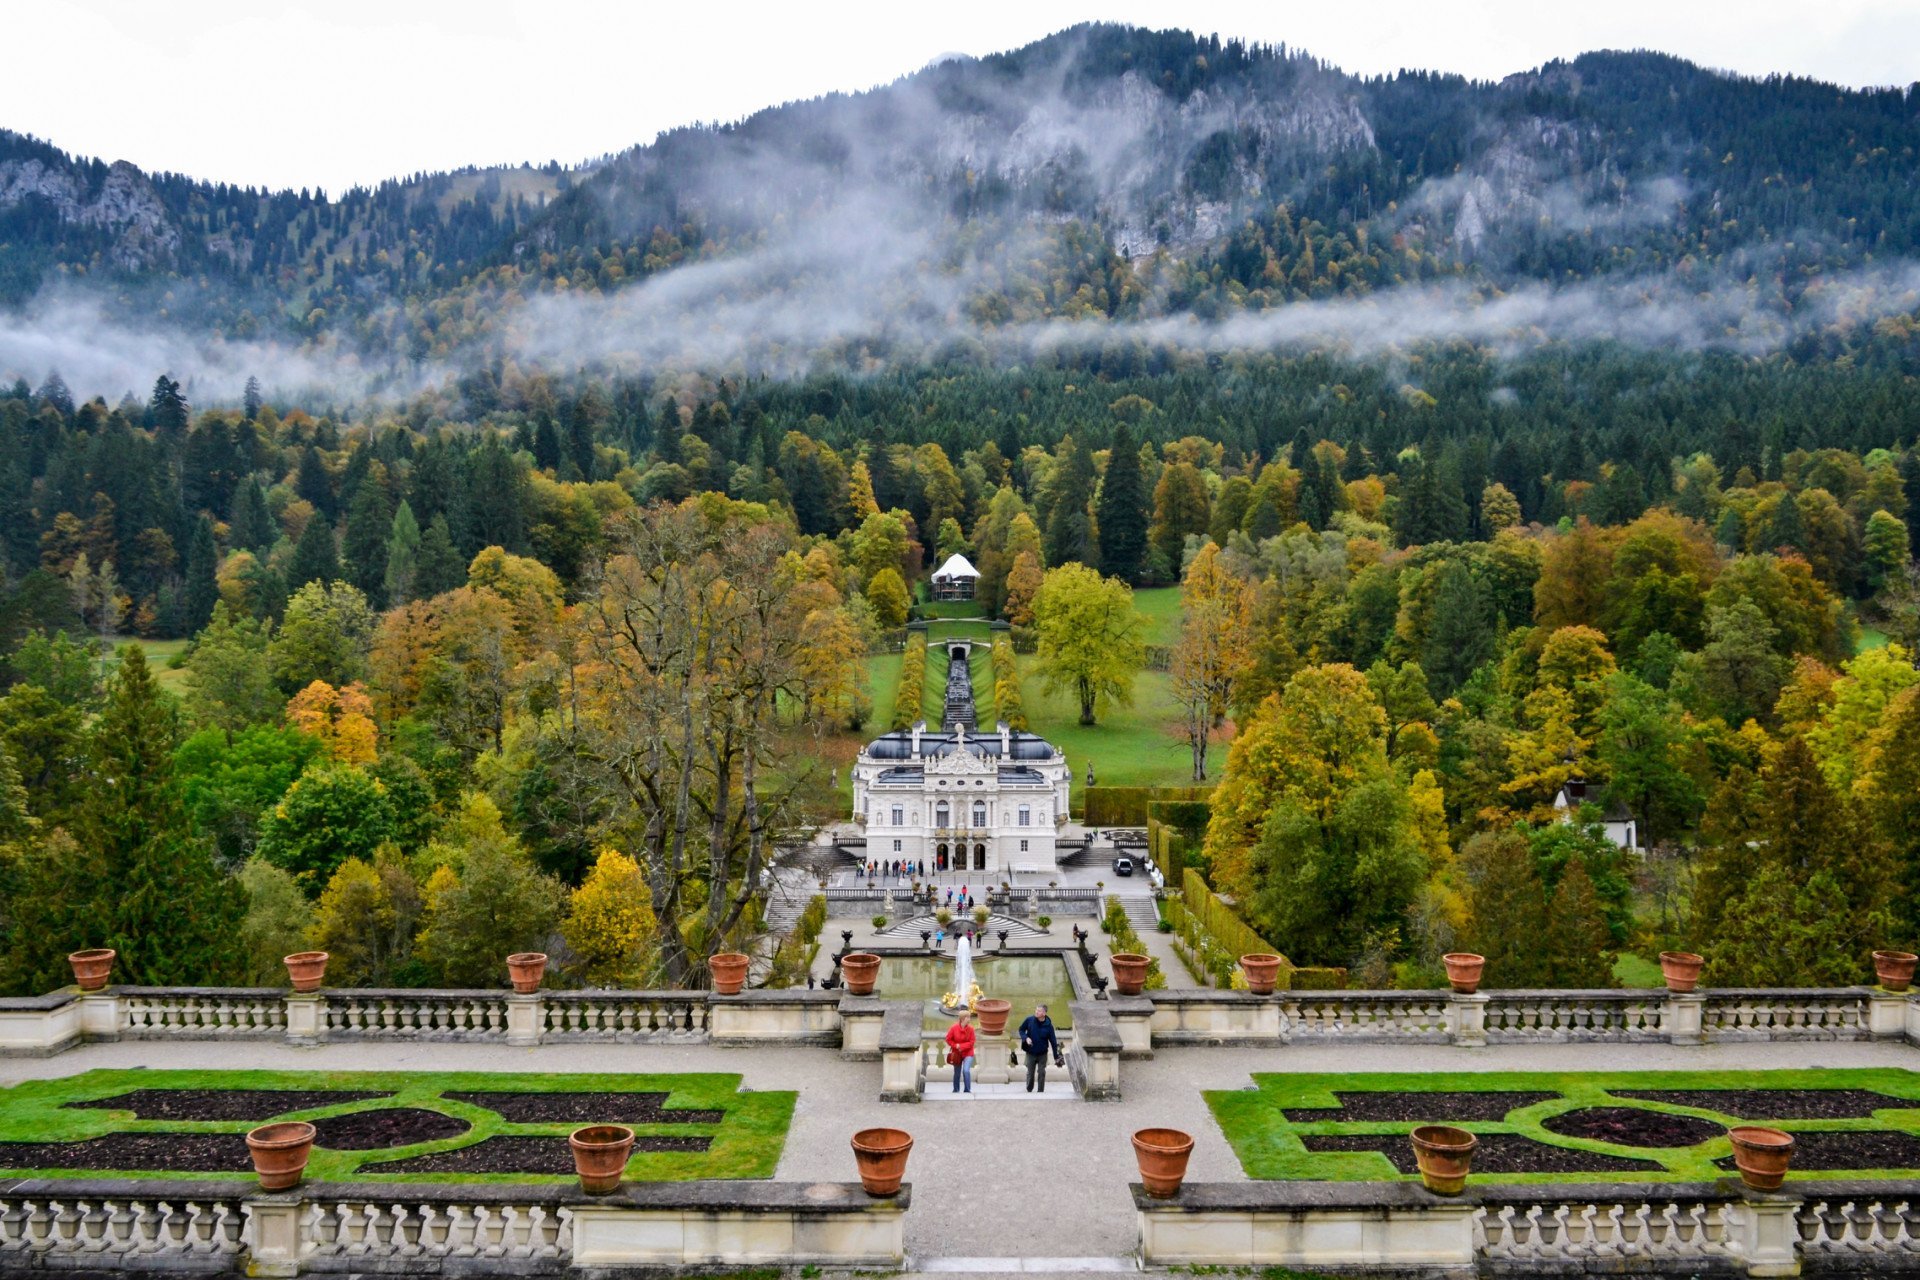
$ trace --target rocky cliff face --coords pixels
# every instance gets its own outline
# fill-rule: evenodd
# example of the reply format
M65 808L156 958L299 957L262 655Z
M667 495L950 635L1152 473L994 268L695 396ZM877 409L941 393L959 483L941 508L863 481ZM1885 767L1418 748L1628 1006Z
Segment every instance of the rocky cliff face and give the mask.
M100 229L111 237L108 253L115 266L137 271L171 266L181 236L146 175L133 164L120 160L111 165L97 191L89 192L80 177L70 170L57 169L37 159L0 162L0 209L31 201L45 201L62 221Z

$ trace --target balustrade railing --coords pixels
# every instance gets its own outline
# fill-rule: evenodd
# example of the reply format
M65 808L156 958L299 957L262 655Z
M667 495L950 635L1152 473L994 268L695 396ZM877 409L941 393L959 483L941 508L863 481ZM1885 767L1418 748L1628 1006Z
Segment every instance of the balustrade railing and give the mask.
M303 1205L299 1230L307 1245L308 1257L452 1262L465 1259L495 1259L525 1261L560 1258L572 1254L572 1211L568 1206L538 1203L452 1201L420 1203L402 1194L377 1200L328 1198Z
M323 1026L328 1037L355 1038L485 1039L505 1036L507 1029L507 993L483 990L377 990L337 989L326 992Z
M541 1040L563 1041L627 1041L704 1038L708 1030L707 992L693 991L649 992L551 992L542 996Z
M1536 1041L1652 1041L1665 1039L1665 992L1595 990L1491 992L1483 1014L1488 1043L1522 1043Z
M142 988L122 990L119 1001L120 1035L136 1039L184 1038L188 1039L265 1038L284 1036L287 1028L286 991L274 988Z
M1807 1197L1796 1213L1802 1253L1833 1265L1848 1260L1884 1267L1904 1257L1911 1268L1920 1257L1920 1190L1892 1191L1885 1187L1842 1185L1795 1188Z
M238 1255L244 1247L246 1215L240 1195L221 1195L215 1188L202 1195L177 1184L151 1193L101 1194L64 1194L42 1182L37 1193L0 1192L0 1273L90 1267L98 1272L146 1255L214 1258Z
M1632 1262L1686 1266L1728 1260L1734 1256L1730 1198L1644 1195L1644 1187L1626 1195L1556 1197L1550 1188L1530 1189L1527 1201L1480 1206L1475 1213L1473 1226L1475 1254L1498 1263L1547 1269L1583 1262L1623 1270Z
M1279 996L1282 1039L1448 1040L1449 1034L1449 1002L1444 995L1428 992L1288 992Z
M1787 988L1779 989L1717 989L1706 991L1701 1028L1707 1040L1768 1040L1787 1039L1842 1040L1866 1038L1870 1033L1869 1010L1870 990L1862 988L1812 990Z

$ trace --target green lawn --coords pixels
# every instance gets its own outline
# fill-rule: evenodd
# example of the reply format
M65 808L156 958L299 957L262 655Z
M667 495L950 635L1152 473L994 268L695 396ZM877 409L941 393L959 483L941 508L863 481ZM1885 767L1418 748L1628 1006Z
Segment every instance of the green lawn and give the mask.
M1181 624L1180 603L1180 589L1176 587L1138 588L1134 593L1134 607L1150 621L1145 641L1152 645L1171 646L1177 643Z
M1021 655L1022 693L1031 728L1065 751L1073 770L1074 794L1077 807L1089 760L1093 765L1098 786L1188 785L1191 779L1191 758L1182 727L1182 711L1173 698L1169 677L1165 673L1143 672L1136 678L1131 707L1109 706L1092 727L1080 725L1078 699L1069 689L1047 694L1033 655ZM1210 769L1215 773L1225 765L1225 742L1221 742L1210 755Z
M1622 952L1617 957L1613 969L1613 975L1621 986L1627 988L1662 988L1666 984L1659 963L1630 952Z
M40 1177L101 1177L110 1170L10 1166L7 1142L73 1142L115 1133L245 1133L268 1117L239 1121L139 1120L124 1110L66 1108L63 1104L114 1097L135 1090L380 1090L392 1097L343 1103L274 1117L312 1120L373 1109L420 1108L464 1120L472 1127L455 1137L375 1150L331 1150L316 1145L307 1172L307 1179L410 1182L554 1183L571 1181L571 1176L518 1173L380 1173L370 1165L459 1149L494 1136L566 1136L577 1124L510 1123L494 1110L441 1096L449 1092L583 1093L667 1093L665 1109L723 1111L719 1123L643 1123L630 1125L641 1136L712 1137L707 1151L635 1151L625 1174L630 1181L769 1178L775 1173L797 1096L791 1091L740 1091L739 1075L716 1073L650 1074L571 1074L96 1070L72 1077L26 1082L0 1092L0 1175ZM123 1176L229 1178L235 1174L129 1170Z
M1862 652L1872 649L1885 647L1889 642L1889 638L1884 631L1873 627L1861 626L1858 630L1858 635L1855 652Z
M1554 1148L1648 1161L1645 1172L1489 1173L1472 1175L1476 1183L1713 1180L1730 1176L1716 1161L1731 1154L1723 1133L1684 1147L1646 1148L1562 1135L1542 1127L1545 1120L1590 1107L1624 1108L1709 1120L1720 1126L1759 1122L1793 1132L1878 1131L1920 1139L1920 1074L1891 1068L1846 1070L1596 1073L1255 1074L1254 1089L1206 1092L1207 1103L1248 1176L1255 1179L1332 1181L1415 1180L1418 1174L1400 1172L1381 1151L1309 1151L1300 1139L1312 1135L1387 1135L1394 1150L1403 1150L1401 1137L1421 1123L1450 1123L1482 1135L1517 1134ZM1662 1101L1628 1099L1610 1090L1864 1090L1890 1096L1869 1118L1804 1120L1745 1116ZM1499 1120L1458 1120L1457 1104L1443 1099L1413 1120L1376 1121L1285 1118L1284 1109L1340 1108L1338 1093L1484 1093L1506 1091L1545 1092L1555 1097L1514 1106ZM1867 1168L1852 1170L1804 1170L1788 1175L1794 1179L1857 1177L1920 1177L1920 1168Z
M190 641L184 639L157 640L127 638L113 642L113 649L124 643L137 644L143 651L151 671L160 686L176 694L184 694L188 672L170 665L174 660L184 654Z

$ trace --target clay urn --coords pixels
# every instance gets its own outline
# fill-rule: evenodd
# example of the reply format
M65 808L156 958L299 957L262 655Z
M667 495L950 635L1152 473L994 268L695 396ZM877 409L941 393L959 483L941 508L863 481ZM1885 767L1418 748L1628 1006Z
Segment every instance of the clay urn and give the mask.
M1193 1137L1185 1132L1169 1128L1146 1128L1135 1132L1131 1138L1142 1184L1149 1195L1156 1198L1171 1198L1179 1193L1194 1145Z
M898 1194L913 1143L912 1136L903 1130L883 1127L866 1129L856 1132L851 1140L862 1185L868 1196L886 1197Z
M294 991L300 993L310 993L318 991L323 985L329 954L323 951L308 951L288 955L283 958Z
M316 1128L312 1123L294 1121L268 1124L249 1131L244 1138L263 1191L283 1191L298 1185L303 1176L316 1135Z
M113 949L97 948L78 951L70 954L68 958L77 984L82 991L99 991L107 985L116 953Z
M518 994L533 994L539 990L548 960L547 953L511 953L506 959L513 990Z
M740 953L719 953L710 957L709 965L715 994L724 995L734 995L740 992L745 981L750 961L749 957Z
M1451 990L1460 994L1473 994L1477 991L1485 963L1484 956L1471 953L1448 953L1442 956Z
M1876 975L1881 986L1893 994L1907 991L1911 985L1916 966L1916 954L1908 952L1880 950L1872 953Z
M1694 953L1663 951L1658 955L1666 987L1671 993L1692 993L1696 988L1704 963L1703 957Z
M974 1004L974 1012L979 1018L979 1030L983 1035L998 1036L1004 1033L1012 1006L1011 1001L1006 999L982 998Z
M618 1188L635 1142L634 1130L625 1126L606 1124L587 1126L574 1130L568 1139L582 1191L591 1195L608 1195Z
M1250 993L1267 996L1275 991L1278 973L1282 963L1281 956L1268 953L1256 953L1240 956L1239 962Z
M841 971L848 994L858 996L871 995L874 989L880 964L880 956L870 953L848 953L841 958Z
M1473 1133L1452 1126L1427 1125L1415 1128L1410 1135L1422 1181L1429 1191L1443 1195L1458 1195L1463 1191L1477 1144L1477 1138Z
M1788 1169L1795 1141L1792 1135L1777 1129L1753 1126L1735 1126L1728 1131L1736 1167L1744 1184L1753 1190L1774 1191L1780 1188Z
M1110 957L1115 986L1119 994L1131 996L1141 994L1145 984L1151 959L1145 955L1129 953L1114 953Z

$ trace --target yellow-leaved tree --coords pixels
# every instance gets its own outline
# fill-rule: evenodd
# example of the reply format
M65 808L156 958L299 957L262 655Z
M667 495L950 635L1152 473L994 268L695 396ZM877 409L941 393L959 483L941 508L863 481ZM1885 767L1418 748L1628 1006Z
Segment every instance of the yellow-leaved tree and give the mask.
M337 689L323 680L313 680L287 703L286 718L294 728L319 740L329 757L338 762L350 764L371 764L377 759L377 732L372 716L372 702L361 683L354 682Z
M639 985L644 981L648 950L658 926L647 881L634 859L614 849L603 849L583 883L572 892L561 933L578 958L578 975L589 984L605 986Z

